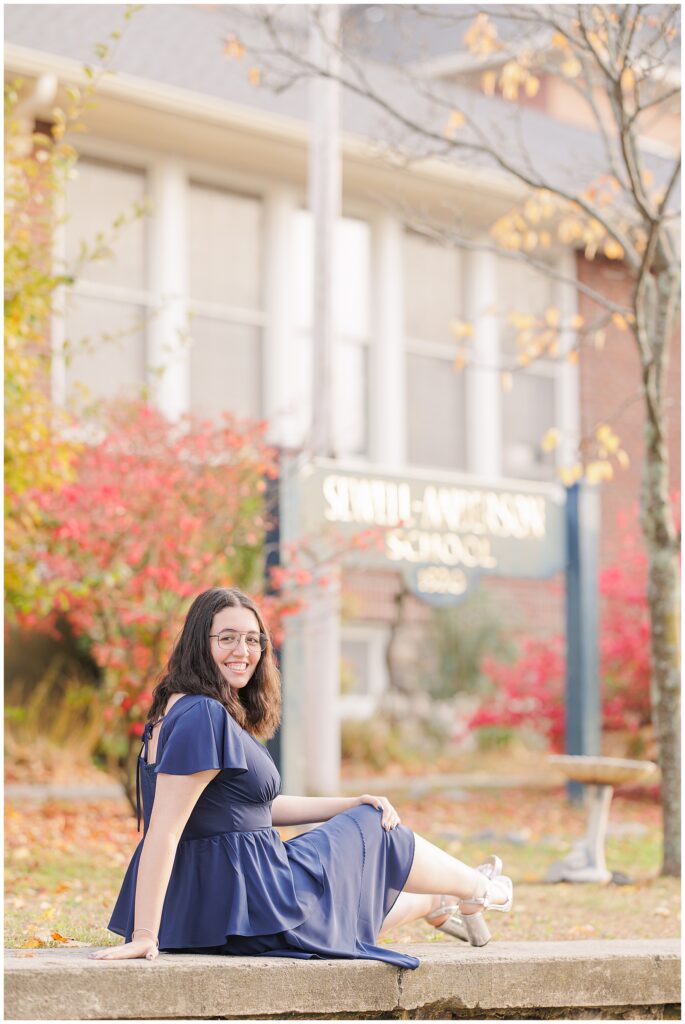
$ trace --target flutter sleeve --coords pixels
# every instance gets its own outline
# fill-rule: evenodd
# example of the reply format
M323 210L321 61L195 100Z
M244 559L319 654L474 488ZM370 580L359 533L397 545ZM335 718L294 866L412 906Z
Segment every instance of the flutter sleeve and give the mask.
M165 739L161 756L155 766L154 772L178 775L190 774L211 769L228 770L234 776L248 771L240 733L240 728L220 702L211 698L205 698L198 701L175 718Z

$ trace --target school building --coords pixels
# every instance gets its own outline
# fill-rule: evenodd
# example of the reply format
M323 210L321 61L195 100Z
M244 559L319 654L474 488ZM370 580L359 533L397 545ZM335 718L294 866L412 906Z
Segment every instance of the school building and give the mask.
M58 254L73 260L81 242L108 228L119 214L145 201L150 209L121 230L112 244L114 258L86 266L63 322L55 321L54 395L64 403L80 402L84 384L92 397L114 398L149 385L153 399L168 415L231 413L268 419L271 441L290 454L306 446L311 419L313 233L307 204L308 90L303 82L278 96L255 83L244 60L229 57L225 41L246 32L239 7L182 4L144 6L126 23L113 63L115 74L102 80L84 133L75 139L81 158L67 198L68 219L57 235ZM504 480L527 493L559 481L558 468L575 462L577 441L609 420L631 462L602 488L601 560L609 565L617 552L617 514L638 502L643 443L639 364L632 337L610 325L602 350L583 345L579 359L540 358L503 388L502 371L515 354L515 332L505 315L513 309L539 315L554 305L566 323L589 308L574 280L621 299L631 287L624 265L555 243L543 255L565 281L555 280L492 250L447 247L415 230L424 215L482 243L492 222L512 207L519 195L506 178L485 166L434 158L403 167L389 164L378 154L384 130L371 106L343 99L341 110L342 212L335 238L337 269L334 290L336 329L332 405L332 462L357 478L456 483L482 489ZM370 715L393 670L405 679L415 676L425 654L421 641L432 607L404 585L402 574L387 562L344 569L341 596L340 646L346 684L338 705L341 715ZM58 89L83 79L82 65L93 62L93 46L123 25L123 5L12 5L5 9L6 78L22 77L26 94L55 75ZM550 80L528 104L533 159L584 163L595 152L592 132L577 106ZM563 630L563 582L559 573L550 579L488 578L481 584L502 623L515 632ZM457 89L477 88L472 66L435 34L423 70ZM674 345L669 383L674 486L679 464L679 352ZM122 340L77 353L69 363L58 357L61 338L96 337L105 329ZM671 122L657 126L645 145L654 158L669 154L678 141ZM456 372L454 319L472 323L471 360ZM354 12L357 31L378 30L383 5L359 5ZM540 441L551 427L560 431L559 447L545 452ZM382 52L367 58L381 77L390 58ZM389 638L401 630L392 666L386 657ZM571 327L562 332L562 354L575 346ZM35 120L50 116L36 98ZM504 122L512 106L496 98Z

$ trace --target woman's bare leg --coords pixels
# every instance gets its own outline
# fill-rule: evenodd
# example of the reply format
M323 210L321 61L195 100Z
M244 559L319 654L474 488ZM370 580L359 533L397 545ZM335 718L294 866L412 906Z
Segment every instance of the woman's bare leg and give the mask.
M395 903L383 922L379 937L382 937L385 933L402 925L426 916L438 903L439 897L428 895L411 893L404 890L399 895Z
M439 899L435 894L449 895L453 898L465 900L469 897L484 895L487 888L487 881L483 874L442 850L419 835L415 833L415 851L412 866L403 891L383 923L380 935L392 928L423 917L438 905ZM466 914L478 912L481 905L464 902L461 906L461 912ZM495 891L491 893L492 902L507 902L505 893L499 901Z
M415 853L411 869L404 890L411 893L433 894L437 892L451 895L460 899L484 895L487 887L487 882L484 875L442 850L419 835L415 833ZM466 913L472 908L465 906ZM478 905L474 905L474 910L478 910ZM507 902L505 897L501 902Z

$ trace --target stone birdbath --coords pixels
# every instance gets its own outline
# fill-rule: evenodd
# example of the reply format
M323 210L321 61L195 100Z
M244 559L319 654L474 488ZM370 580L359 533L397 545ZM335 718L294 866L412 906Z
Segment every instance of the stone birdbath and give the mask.
M588 817L586 833L583 839L576 841L568 855L550 866L545 875L545 882L591 882L606 883L612 880L612 874L606 867L604 847L611 801L615 785L657 780L659 769L654 762L607 757L570 755L549 755L548 760L570 781L575 781L587 785L589 792Z

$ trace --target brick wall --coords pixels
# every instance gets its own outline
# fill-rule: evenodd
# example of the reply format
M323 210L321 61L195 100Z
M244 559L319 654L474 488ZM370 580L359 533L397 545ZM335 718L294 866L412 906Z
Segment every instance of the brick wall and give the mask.
M599 422L608 421L620 439L630 458L630 468L617 471L615 479L602 485L601 564L608 564L616 558L618 539L616 527L620 515L637 507L640 495L640 475L644 452L643 431L644 416L639 361L635 342L631 334L611 325L607 330L604 350L586 347L580 360L581 426L584 435L590 434ZM580 255L577 261L578 279L618 302L625 301L632 285L623 265L603 260L587 261ZM669 403L669 448L671 459L671 487L680 487L680 355L679 334L675 335L671 348L667 387L667 399ZM579 311L587 320L596 315L596 306L581 294L579 298Z

